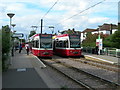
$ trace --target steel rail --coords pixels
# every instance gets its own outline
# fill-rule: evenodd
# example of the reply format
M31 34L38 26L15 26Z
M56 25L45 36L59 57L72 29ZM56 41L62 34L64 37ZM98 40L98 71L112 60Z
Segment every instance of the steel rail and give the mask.
M65 76L70 79L76 83L81 85L87 89L91 90L95 90L95 89L88 85L82 82L77 80L78 79L75 79L72 77L66 74L58 69L52 65L41 59L41 61L45 63L47 65L51 67L57 71L61 73Z
M101 63L101 64L110 65L114 67L118 67L119 69L120 65L117 65L117 64L111 64L112 63L104 62L104 61L103 62L98 61L98 59L96 59L97 61L94 60L92 60L92 57L91 60L90 59L82 58L83 59L87 60L87 61L96 62L96 63ZM81 58L80 58L81 59Z
M105 63L97 62L96 61L92 61L92 60L86 60L86 59L85 60L80 59L80 60L74 59L74 58L69 58L70 60L73 60L78 62L85 63L85 64L88 64L93 66L95 66L100 68L106 69L110 71L119 72L119 68L117 66L113 66L111 63L110 65ZM110 66L114 67L114 68L111 68ZM109 66L105 66L105 65L109 65ZM96 65L95 63L97 63ZM102 65L102 64L104 64ZM85 60L86 60L86 61Z
M61 64L75 70L86 74L90 76L100 80L101 81L103 81L111 85L116 87L120 87L120 84L118 83L113 82L104 78L90 73L77 68L72 66L65 63L63 63L61 62ZM56 61L59 61L60 62L59 60Z

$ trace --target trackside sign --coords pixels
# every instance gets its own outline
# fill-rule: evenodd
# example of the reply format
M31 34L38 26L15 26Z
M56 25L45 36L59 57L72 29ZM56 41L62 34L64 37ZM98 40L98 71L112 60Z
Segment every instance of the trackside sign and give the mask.
M23 37L25 35L22 33L15 33L15 35L14 33L12 37Z
M101 51L103 46L102 39L96 39L96 46L98 46Z

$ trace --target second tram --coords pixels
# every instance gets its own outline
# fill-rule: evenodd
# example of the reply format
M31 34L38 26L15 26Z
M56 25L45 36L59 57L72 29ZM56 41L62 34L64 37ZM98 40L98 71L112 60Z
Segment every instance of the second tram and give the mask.
M80 39L80 35L74 34L69 35L71 34L63 34L61 35L57 35L53 37L54 41L53 42L54 48L53 46L54 54L55 54L63 56L81 56L81 46Z

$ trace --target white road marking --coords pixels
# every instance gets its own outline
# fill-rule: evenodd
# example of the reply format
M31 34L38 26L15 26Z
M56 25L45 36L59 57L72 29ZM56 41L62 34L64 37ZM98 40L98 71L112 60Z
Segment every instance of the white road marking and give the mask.
M84 55L95 59L96 59L104 61L110 63L114 64L114 62L103 59L95 57L88 55Z
M37 59L43 66L45 69L46 65L37 57L38 56L32 55L37 58Z

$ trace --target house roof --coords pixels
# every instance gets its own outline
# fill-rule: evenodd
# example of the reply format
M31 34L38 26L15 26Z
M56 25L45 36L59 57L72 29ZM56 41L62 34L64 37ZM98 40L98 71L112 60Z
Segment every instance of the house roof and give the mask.
M96 29L90 29L89 28L85 29L82 33L89 32L99 31Z
M73 30L67 29L69 30L65 30L60 33L65 34L71 34L69 33L73 34L72 33L80 34L82 32Z
M108 24L104 23L103 25L99 26L99 28L95 29L86 28L88 29L86 29L81 33L90 32L98 31L100 27L100 32L101 31L106 30L106 31L110 31L112 29L117 29L119 27L117 25L113 24Z
M104 30L110 31L112 29L117 29L117 25L113 24L108 24L104 23L101 27L100 25L99 27L101 31Z

